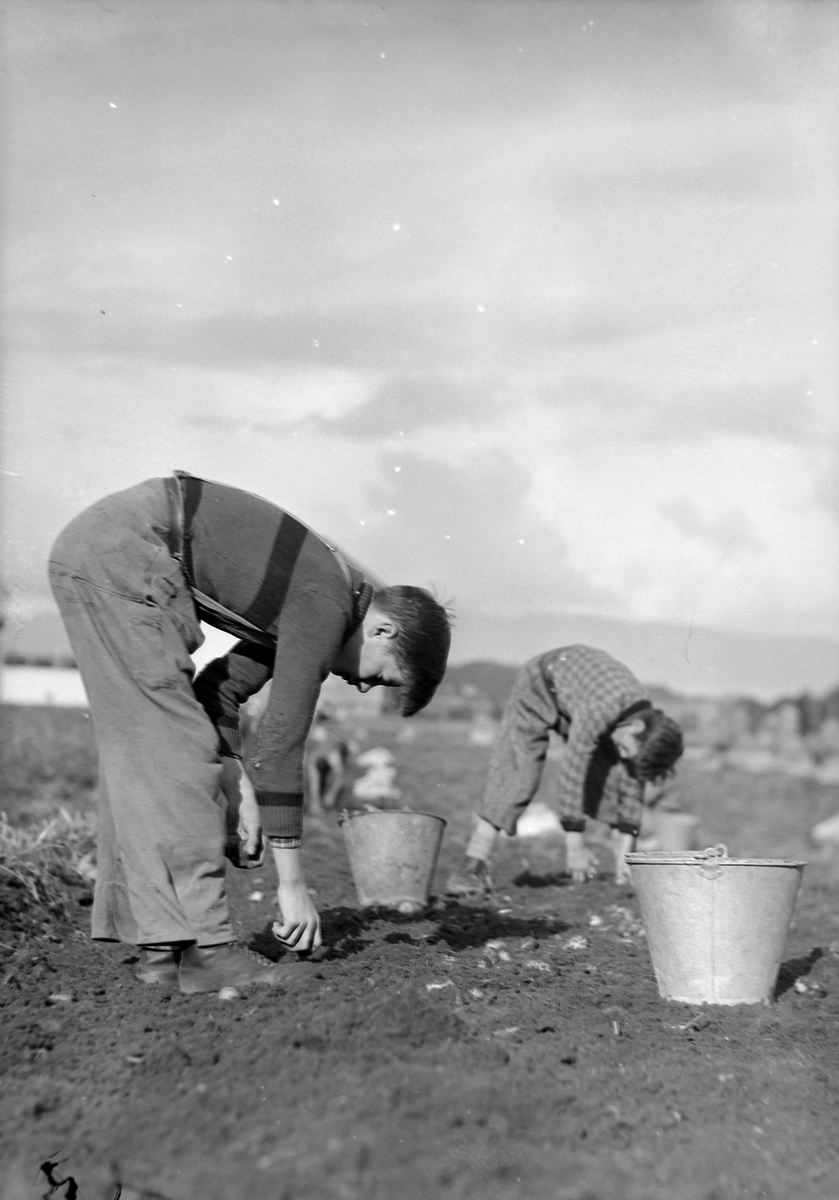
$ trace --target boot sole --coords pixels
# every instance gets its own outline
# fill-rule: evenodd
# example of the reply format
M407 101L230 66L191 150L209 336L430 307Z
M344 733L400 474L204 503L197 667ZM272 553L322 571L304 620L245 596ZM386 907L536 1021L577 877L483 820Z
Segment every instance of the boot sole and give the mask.
M447 896L455 898L480 899L485 899L490 896L492 889L486 885L478 884L471 886L466 883L460 884L454 883L447 886L444 893Z
M135 974L135 978L140 982L146 985L162 985L160 984L172 985L178 981L178 972L176 968L167 972L142 971L138 970Z
M255 986L270 987L277 987L280 983L279 978L263 979L249 979L241 981L233 980L216 981L208 986L209 981L203 980L193 982L180 976L178 983L181 993L187 995L210 994L219 992L222 988L231 987L240 990Z

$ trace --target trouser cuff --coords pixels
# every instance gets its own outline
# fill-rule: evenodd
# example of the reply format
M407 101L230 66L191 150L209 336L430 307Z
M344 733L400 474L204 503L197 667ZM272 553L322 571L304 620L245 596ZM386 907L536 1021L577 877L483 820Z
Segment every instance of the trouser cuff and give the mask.
M483 818L476 817L476 827L466 849L466 856L484 861L490 860L498 834L498 830L489 822Z

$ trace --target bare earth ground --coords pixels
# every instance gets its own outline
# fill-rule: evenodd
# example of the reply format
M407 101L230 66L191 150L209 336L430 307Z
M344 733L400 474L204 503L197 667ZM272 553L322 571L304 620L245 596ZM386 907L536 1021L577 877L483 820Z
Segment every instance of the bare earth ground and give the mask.
M839 878L828 862L808 865L772 1006L694 1007L659 1000L633 892L606 879L571 887L557 842L507 841L499 854L493 904L437 904L421 919L358 909L340 829L333 819L307 824L307 869L323 918L326 953L317 963L286 955L284 988L227 1001L144 986L134 981L131 947L93 945L84 933L89 911L83 889L67 893L72 925L56 918L35 938L25 913L7 913L0 935L4 1083L0 1099L6 1200L30 1200L49 1192L40 1162L65 1159L54 1178L73 1176L82 1200L143 1197L274 1200L660 1200L726 1200L739 1196L827 1200L839 1193ZM681 772L688 806L701 817L705 843L726 841L732 854L806 857L808 827L839 808L837 791L778 776L702 773L688 764ZM461 851L486 770L488 749L468 745L463 728L415 721L416 740L398 742L399 723L371 730L366 742L395 750L404 803L450 819L435 883L438 892ZM267 870L229 873L233 909L242 941L269 950L273 875Z

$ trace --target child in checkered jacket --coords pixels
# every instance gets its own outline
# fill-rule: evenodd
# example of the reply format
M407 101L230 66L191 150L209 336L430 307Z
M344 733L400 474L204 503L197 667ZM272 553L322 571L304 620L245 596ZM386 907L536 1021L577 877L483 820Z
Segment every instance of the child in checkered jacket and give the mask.
M596 873L595 857L583 842L587 816L608 822L616 831L616 880L624 883L628 877L624 856L634 847L640 824L645 783L669 776L684 747L679 724L652 705L646 691L627 668L602 650L583 645L574 645L545 652L529 661L516 679L493 751L484 796L462 868L448 879L447 894L475 898L490 892L489 864L498 831L515 834L517 822L539 787L551 729L567 742L560 765L557 796L560 821L565 831L567 865L575 882L583 882Z

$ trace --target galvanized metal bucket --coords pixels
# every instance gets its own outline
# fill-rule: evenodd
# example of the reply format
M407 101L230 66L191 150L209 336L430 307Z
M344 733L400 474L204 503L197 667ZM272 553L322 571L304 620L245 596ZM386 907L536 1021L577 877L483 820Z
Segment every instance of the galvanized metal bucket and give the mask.
M698 818L690 814L680 812L660 811L653 811L650 820L651 832L658 850L668 851L695 851L700 849L701 844L698 839Z
M343 815L342 825L353 878L361 907L379 906L395 908L403 912L417 912L426 907L446 824L444 819L432 814L404 810L364 812Z
M772 995L805 863L776 859L731 859L724 844L699 852L639 852L626 855L638 897L659 992L663 998L693 1004L739 1004L768 1003Z

